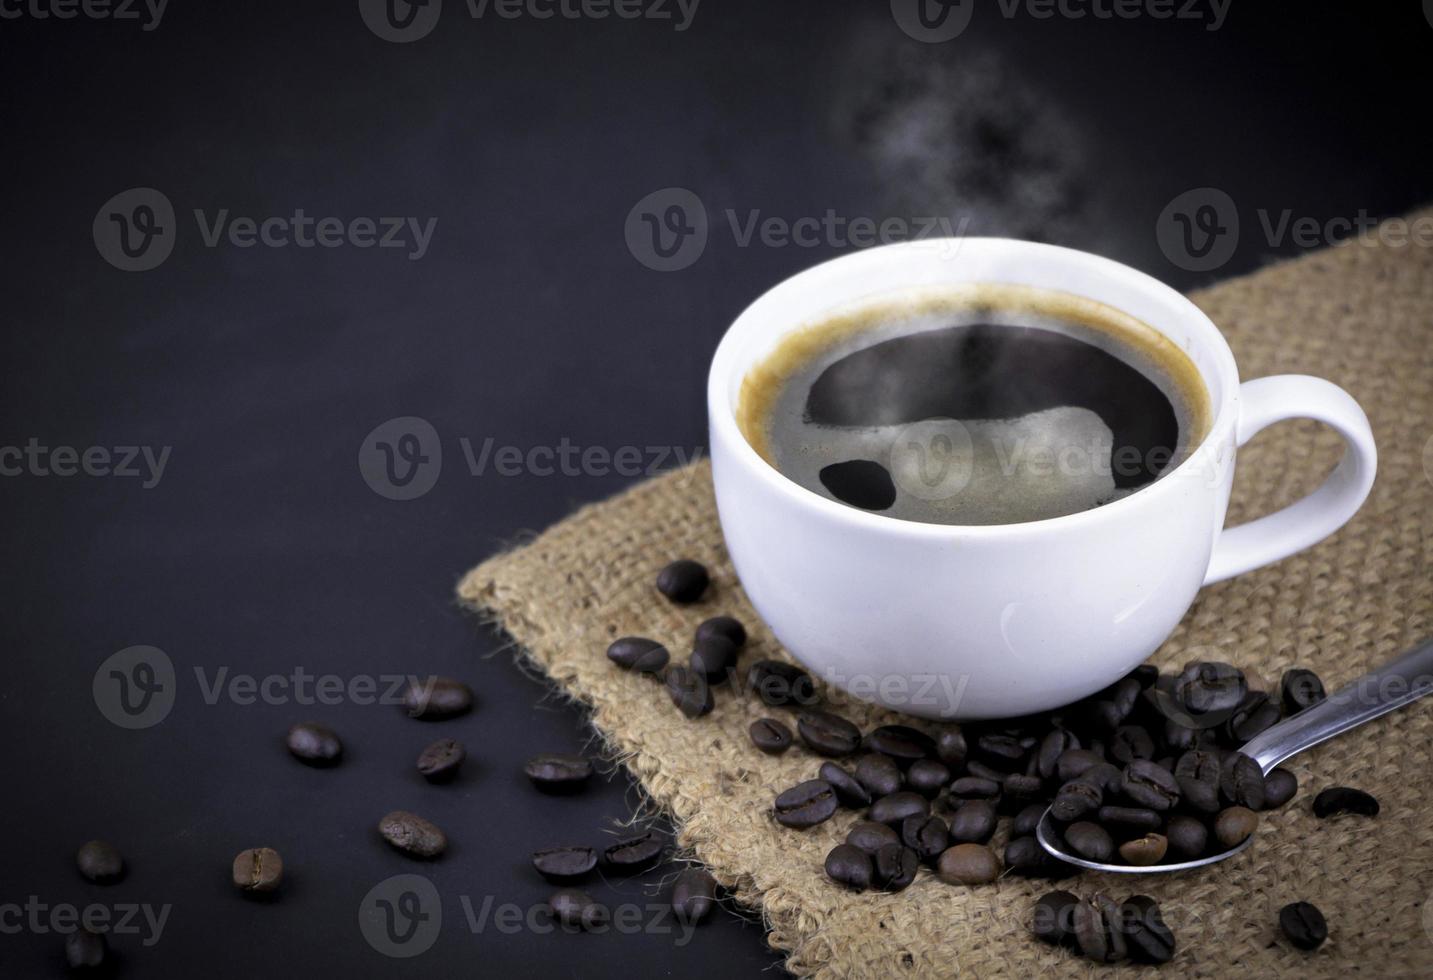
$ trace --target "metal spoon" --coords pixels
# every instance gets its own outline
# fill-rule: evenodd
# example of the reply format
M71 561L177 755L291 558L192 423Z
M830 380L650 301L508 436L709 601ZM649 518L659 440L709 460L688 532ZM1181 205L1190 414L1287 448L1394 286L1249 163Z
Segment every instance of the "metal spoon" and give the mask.
M1254 759L1266 776L1276 765L1307 749L1423 697L1433 691L1433 638L1346 686L1324 700L1267 729L1244 745L1240 751ZM1238 846L1218 854L1186 862L1141 866L1093 862L1065 852L1048 807L1037 826L1037 838L1042 847L1056 859L1090 870L1119 873L1148 874L1186 870L1211 864L1238 854L1254 841L1252 835Z

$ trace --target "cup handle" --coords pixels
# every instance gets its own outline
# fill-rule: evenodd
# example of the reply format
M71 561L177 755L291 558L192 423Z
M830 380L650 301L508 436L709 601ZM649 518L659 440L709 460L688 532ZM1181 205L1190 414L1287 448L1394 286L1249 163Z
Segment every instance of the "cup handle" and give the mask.
M1240 389L1240 410L1235 439L1240 447L1266 426L1291 418L1310 418L1331 426L1346 440L1345 454L1324 483L1314 492L1287 507L1247 523L1223 530L1217 539L1204 582L1205 586L1274 562L1310 546L1337 530L1355 514L1370 492L1376 471L1377 452L1366 414L1347 392L1326 380L1304 375L1282 375L1245 382Z

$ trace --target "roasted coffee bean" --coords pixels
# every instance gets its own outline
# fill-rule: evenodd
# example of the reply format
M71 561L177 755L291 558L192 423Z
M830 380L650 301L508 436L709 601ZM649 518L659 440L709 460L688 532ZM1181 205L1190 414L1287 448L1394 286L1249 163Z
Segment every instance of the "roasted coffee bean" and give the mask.
M548 901L549 908L554 918L565 927L592 930L607 923L609 916L609 909L589 894L577 889L564 889L553 894Z
M1065 822L1073 821L1096 811L1103 804L1103 792L1099 786L1082 776L1064 783L1058 791L1051 806L1052 814L1056 819Z
M261 847L243 850L233 859L231 871L233 884L242 891L253 893L271 893L279 887L283 878L283 862L278 852L270 848Z
M953 843L988 843L995 831L997 820L996 807L988 800L972 800L961 805L952 816L950 822L950 837Z
M787 751L792 746L793 738L791 730L782 722L773 718L762 718L752 723L749 727L750 738L755 747L764 753L771 755L779 755Z
M901 835L894 829L884 824L868 820L856 823L847 834L845 842L859 848L871 856L880 848L888 844L901 842ZM921 821L920 817L914 816L902 823L902 827L911 820Z
M1107 828L1121 834L1136 833L1146 833L1159 829L1163 824L1163 818L1160 813L1151 809L1138 807L1110 806L1101 806L1096 814L1096 821Z
M1283 674L1280 685L1280 696L1284 710L1290 714L1296 713L1321 701L1326 698L1325 689L1320 679L1313 671L1300 668L1292 668Z
M937 873L941 880L949 884L976 885L987 884L996 880L1001 873L1001 861L988 846L972 843L961 843L948 849L938 858Z
M873 869L872 882L876 887L889 892L898 892L904 890L914 881L919 865L919 858L915 850L900 844L888 844L879 849L872 860Z
M1173 808L1180 800L1180 785L1173 774L1151 761L1136 759L1125 768L1121 783L1121 792L1137 805L1162 812Z
M748 669L747 680L748 689L755 693L767 706L814 705L817 700L813 681L807 672L793 664L774 660L762 660L755 663Z
M1127 957L1127 948L1124 935L1120 927L1121 919L1119 906L1105 895L1098 893L1076 905L1072 920L1079 950L1086 958L1099 962L1119 962Z
M1120 908L1120 920L1130 958L1136 961L1153 964L1167 963L1172 959L1176 948L1176 941L1173 933L1166 924L1155 900L1147 896L1135 895L1126 900Z
M1016 814L1011 825L1011 837L1017 837L1034 835L1046 808L1045 804L1036 803L1025 807Z
M652 639L635 636L628 636L617 639L608 648L606 654L609 659L621 668L641 673L658 674L669 662L669 653L666 647Z
M1151 664L1142 664L1134 668L1127 676L1127 679L1135 681L1142 689L1147 689L1153 686L1158 680L1160 676L1159 668Z
M301 761L316 767L332 766L338 763L342 756L343 746L338 736L331 728L316 722L297 723L289 729L286 738L286 744L289 752Z
M901 725L885 725L872 730L863 740L862 747L869 751L877 752L890 757L904 767L919 759L933 757L936 752L935 743L928 735L912 727Z
M1232 848L1244 842L1258 828L1259 816L1252 810L1242 806L1232 806L1220 812L1214 821L1214 835L1223 847Z
M1002 782L1000 804L1002 813L1014 813L1028 803L1044 797L1044 784L1038 776L1032 776L1019 773L1010 773Z
M1163 744L1172 752L1177 754L1184 753L1199 747L1207 741L1202 730L1198 730L1188 727L1173 719L1165 719L1163 733Z
M915 851L920 860L929 863L934 862L951 844L948 824L938 816L922 818L916 814L902 821L900 833L901 843ZM846 840L851 841L849 833ZM873 826L885 826L879 824Z
M1151 833L1144 836L1127 841L1118 847L1119 856L1128 864L1138 866L1145 866L1157 864L1163 860L1168 848L1168 841L1162 834Z
M912 790L920 793L930 799L935 798L952 779L952 772L946 765L934 759L920 759L912 762L905 774L906 785Z
M1170 818L1164 831L1169 845L1168 852L1169 856L1185 860L1191 860L1202 856L1208 845L1208 830L1204 822L1189 816L1179 815Z
M1321 791L1316 796L1313 803L1313 811L1316 817L1323 818L1343 814L1353 814L1370 817L1377 816L1381 807L1375 797L1364 791L1348 787L1333 787Z
M708 571L701 563L688 559L678 559L665 566L658 574L656 584L658 591L674 603L683 604L693 603L700 599L707 589L710 581Z
M568 793L582 788L594 772L592 762L581 755L548 753L535 756L526 763L524 771L535 787L548 793Z
M416 766L420 774L430 781L439 782L453 778L466 757L465 747L458 740L451 738L441 738L431 743L421 752L416 761Z
M1282 767L1277 767L1269 772L1265 777L1264 784L1265 796L1264 809L1275 809L1283 806L1296 795L1298 786L1296 777L1291 771Z
M1205 813L1216 813L1220 808L1220 788L1222 776L1222 768L1219 756L1214 753L1196 749L1184 753L1178 760L1174 771L1183 801L1190 807Z
M602 860L604 867L610 871L622 874L635 874L650 869L660 861L665 851L665 841L654 833L649 832L640 835L620 840L603 851Z
M1101 754L1087 749L1075 748L1064 751L1057 759L1055 775L1061 783L1080 777L1086 772L1093 767L1104 764L1105 760Z
M424 681L412 684L405 691L403 705L409 717L425 720L443 720L457 717L470 711L473 705L473 695L471 689L463 682L450 678L430 678Z
M1081 746L1079 739L1072 733L1063 729L1057 728L1048 733L1041 741L1036 754L1038 774L1044 779L1053 780L1059 775L1059 760L1064 753L1079 750ZM1067 778L1073 778L1079 773L1073 773Z
M856 891L863 891L871 886L874 871L872 857L865 851L849 843L837 845L829 852L824 863L824 869L828 878L838 884ZM899 846L899 844L892 844L886 846Z
M903 777L900 769L892 758L876 753L871 753L862 757L856 765L855 777L870 793L873 798L879 798L899 791L903 783Z
M533 866L544 878L554 882L564 882L577 880L589 874L596 866L598 858L596 852L591 847L575 846L559 846L535 851L532 855Z
M969 759L966 765L966 775L972 777L991 781L1000 785L1008 774L1006 771L992 767L976 759Z
M1075 944L1074 919L1074 910L1080 903L1078 898L1068 891L1057 890L1048 893L1038 899L1034 906L1031 929L1036 938L1049 944L1066 946Z
M1251 691L1226 723L1226 736L1233 744L1242 744L1252 739L1278 722L1282 718L1279 706L1264 692Z
M77 868L84 877L93 882L101 884L110 884L118 881L123 877L125 868L123 859L118 850L110 843L100 840L91 840L82 845L78 850L75 857Z
M1081 869L1076 866L1060 861L1045 851L1034 836L1020 836L1011 838L1004 851L1004 861L1011 873L1025 877L1053 879L1067 877Z
M727 681L738 659L739 648L726 637L718 635L712 635L696 640L689 661L692 670L700 674L710 683L723 683Z
M941 730L936 739L936 757L954 772L958 771L966 764L968 753L968 746L963 732L958 726L952 725Z
M923 818L930 816L930 802L916 792L902 791L883 796L873 802L868 813L868 819L898 828L907 817L919 815Z
M671 903L677 919L684 924L693 925L700 923L710 914L716 903L717 882L709 872L701 868L688 868L679 874L674 883L671 896Z
M702 622L697 628L694 639L699 643L705 638L711 636L722 636L740 650L747 642L747 633L742 623L734 617L723 615L710 618Z
M1064 840L1072 852L1088 860L1101 863L1108 863L1115 851L1114 843L1109 833L1102 827L1090 821L1077 821L1064 829Z
M1325 918L1319 909L1310 903L1304 902L1296 902L1282 907L1279 913L1280 928L1291 943L1301 950L1310 951L1316 949L1328 938L1328 928Z
M1115 683L1103 696L1115 705L1123 718L1128 719L1138 705L1143 691L1147 685L1142 685L1138 679L1127 677Z
M861 735L859 729L846 719L832 713L818 710L809 710L800 714L797 723L798 733L808 748L820 755L832 757L846 756L855 752L861 744Z
M1153 739L1144 727L1133 725L1125 725L1118 728L1111 739L1109 748L1111 760L1125 767L1135 760L1148 760L1153 758L1155 751Z
M664 674L664 683L672 703L689 719L695 719L710 713L715 707L715 698L710 686L702 674L679 665L670 665Z
M1243 672L1226 663L1218 662L1196 662L1188 665L1175 681L1174 694L1185 709L1194 714L1202 714L1214 711L1231 711L1241 703L1247 691L1247 683Z
M74 970L97 970L106 964L108 957L108 949L107 942L103 934L82 926L66 936L64 945L67 965Z
M980 759L990 765L1004 772L1014 771L1022 768L1027 751L1018 738L1001 734L983 734L976 739L976 750Z
M1243 753L1231 753L1222 760L1220 793L1226 803L1258 811L1265 806L1265 778L1259 764Z
M447 839L442 830L429 821L411 812L399 810L388 813L379 821L378 828L380 835L393 847L411 856L423 858L435 858L443 853L447 845Z
M954 780L950 786L950 795L953 803L979 799L993 800L999 796L1001 789L1001 783L995 780L974 776L966 776Z
M819 778L830 784L835 792L840 805L853 809L863 809L869 806L872 799L870 793L855 778L850 772L833 762L822 763L818 773Z
M1110 699L1098 699L1085 703L1079 715L1078 725L1083 728L1095 733L1106 734L1111 733L1126 720L1128 713L1122 705Z
M1079 778L1096 786L1105 794L1118 793L1122 791L1123 783L1123 770L1119 767L1106 763L1101 763L1086 770Z
M778 823L791 828L802 830L812 827L830 818L836 811L838 802L835 792L830 784L819 778L800 783L777 796L774 803L774 816Z

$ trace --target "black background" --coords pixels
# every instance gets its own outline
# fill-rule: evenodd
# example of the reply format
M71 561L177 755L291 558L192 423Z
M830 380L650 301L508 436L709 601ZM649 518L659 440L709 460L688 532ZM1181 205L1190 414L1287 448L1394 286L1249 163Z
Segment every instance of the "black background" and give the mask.
M965 219L967 231L1039 237L1106 253L1187 289L1299 250L1262 232L1256 214L1349 218L1396 213L1433 197L1428 119L1433 31L1419 4L1234 4L1217 32L1205 22L1008 17L982 2L963 36L938 46L906 38L883 2L704 0L687 31L658 20L473 19L453 0L430 36L409 45L388 44L367 31L354 2L171 3L158 29L109 20L0 19L0 144L4 169L0 445L173 447L162 481L25 474L0 479L3 544L0 903L147 903L173 906L160 942L114 937L126 976L458 974L730 975L773 967L759 922L724 915L679 950L674 934L582 936L467 930L459 899L537 904L551 891L527 866L532 848L561 840L602 843L639 799L620 771L571 801L540 798L520 773L528 754L588 746L585 720L514 666L502 640L456 609L452 588L463 570L524 534L633 482L628 474L472 476L459 445L619 447L703 447L705 362L726 324L761 290L849 245L739 245L725 215ZM452 724L416 723L391 706L206 703L193 672L255 675L455 674L477 689L478 709ZM437 217L429 254L414 262L397 250L204 247L191 214ZM407 870L429 875L445 900L444 930L431 951L405 962L375 953L357 931L359 901L377 881ZM127 274L104 262L90 234L96 211L115 193L144 185L164 191L180 216L176 250L157 270ZM173 713L149 730L121 731L97 710L90 683L104 658L134 643L162 647L180 673ZM1176 194L1208 185L1229 193L1245 221L1234 258L1216 272L1188 273L1161 253L1153 229ZM435 488L414 501L392 501L369 490L356 465L363 437L386 419L424 417L440 434L446 460ZM652 271L626 248L623 224L643 196L675 185L698 194L712 222L706 251L680 271ZM377 817L399 806L431 816L455 842L442 862L416 866L376 838ZM226 881L233 853L262 843L284 853L290 877L277 903L245 902ZM309 771L284 754L282 731L305 716L332 723L350 750L338 770ZM62 972L60 935L0 933L0 974L24 977ZM419 748L441 733L465 739L472 757L456 786L428 787L411 768ZM72 853L91 836L115 841L132 865L122 885L100 889L75 874ZM655 875L591 887L609 904L660 902Z

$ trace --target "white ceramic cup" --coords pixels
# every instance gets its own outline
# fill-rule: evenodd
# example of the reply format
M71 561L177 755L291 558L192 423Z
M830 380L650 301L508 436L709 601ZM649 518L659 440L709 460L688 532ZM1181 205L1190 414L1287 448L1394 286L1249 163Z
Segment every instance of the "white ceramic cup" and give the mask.
M710 448L718 510L729 554L750 601L781 643L817 676L857 697L924 717L970 719L1014 716L1060 706L1100 690L1144 660L1168 638L1201 587L1267 564L1314 544L1347 522L1364 502L1375 476L1376 450L1366 415L1347 393L1327 381L1297 374L1240 382L1232 353L1214 324L1189 299L1145 274L1099 256L1059 247L1002 239L915 241L874 248L823 263L782 282L752 303L728 329L714 356L709 377ZM742 380L787 334L820 318L825 312L884 294L964 282L999 282L1063 291L1096 300L1143 320L1183 348L1202 376L1210 398L1210 430L1189 458L1155 482L1105 506L1051 519L1006 525L955 526L899 520L835 502L792 482L759 456L739 430L736 412ZM1342 460L1318 490L1286 508L1235 528L1223 529L1237 448L1269 424L1292 418L1313 418L1334 428L1347 443Z

